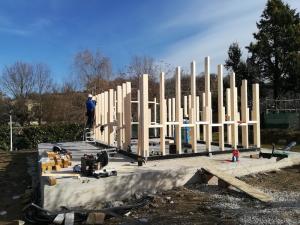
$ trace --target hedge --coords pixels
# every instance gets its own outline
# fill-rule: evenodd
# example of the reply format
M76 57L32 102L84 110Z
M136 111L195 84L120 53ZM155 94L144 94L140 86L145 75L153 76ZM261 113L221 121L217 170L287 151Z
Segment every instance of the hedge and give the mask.
M84 127L82 124L70 123L67 124L63 123L58 124L50 124L38 126L31 126L27 127L19 128L18 127L13 129L13 145L14 149L35 149L39 143L48 142L57 142L74 141L78 141L82 140L83 131ZM10 134L9 127L6 125L0 127L0 149L5 150L9 150L10 142Z
M262 130L261 131L261 142L264 144L269 144L273 143L278 144L287 144L290 142L295 141L298 145L300 142L300 131L298 131L287 129L264 129Z

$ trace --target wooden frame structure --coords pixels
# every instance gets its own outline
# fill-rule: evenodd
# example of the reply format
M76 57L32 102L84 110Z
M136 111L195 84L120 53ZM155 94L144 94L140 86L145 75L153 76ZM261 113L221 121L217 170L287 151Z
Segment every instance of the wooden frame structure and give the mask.
M175 97L167 99L165 97L165 75L162 71L160 75L160 84L159 103L154 97L153 101L149 101L148 94L148 74L142 74L139 80L139 87L137 93L137 101L131 100L131 82L126 82L121 85L117 86L116 90L111 89L95 96L97 102L96 113L95 139L99 142L111 146L115 146L123 150L130 148L132 135L132 124L138 125L138 138L137 155L144 157L149 157L149 129L155 129L154 135L160 137L160 149L161 155L166 155L166 137L173 138L176 145L176 154L182 154L182 141L181 136L182 128L190 127L190 143L193 153L197 152L197 144L200 140L205 142L206 150L208 153L212 153L212 133L213 127L217 127L218 133L219 150L223 152L225 144L229 144L236 149L239 143L238 137L239 127L241 127L242 144L243 148L249 148L249 126L253 126L253 144L256 148L260 148L260 124L259 101L259 84L252 84L252 109L250 113L248 98L247 80L242 81L240 101L240 113L238 109L238 93L235 81L235 73L230 73L230 88L223 90L223 66L219 64L217 68L218 88L218 119L217 123L213 123L212 110L212 97L210 83L210 58L206 57L204 61L205 90L200 97L196 95L196 64L194 60L191 64L191 78L190 80L191 92L188 96L181 96L181 68L177 67L175 73ZM137 104L138 121L132 121L132 104ZM105 125L103 133L98 129L100 125ZM188 117L188 123L183 123L183 117ZM157 120L157 108L159 109L159 124ZM224 104L224 92L225 90L225 107ZM150 103L155 105L149 108ZM150 119L153 113L153 121ZM202 103L200 106L200 99Z

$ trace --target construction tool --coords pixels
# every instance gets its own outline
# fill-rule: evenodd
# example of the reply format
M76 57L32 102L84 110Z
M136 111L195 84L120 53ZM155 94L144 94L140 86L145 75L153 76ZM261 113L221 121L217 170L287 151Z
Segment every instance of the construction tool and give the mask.
M108 161L109 159L107 151L102 151L95 156L92 154L89 155L85 154L81 159L81 165L78 165L74 166L73 171L75 172L79 172L79 171L85 176L98 178L103 177L116 176L118 172L114 169L103 169L104 167L108 165Z
M276 144L272 143L272 151L271 153L267 153L260 151L259 156L259 157L268 158L276 157L278 161L284 158L287 158L289 154L288 152L292 150L295 145L296 147L296 142L291 142L283 148L277 149L275 149L275 145Z

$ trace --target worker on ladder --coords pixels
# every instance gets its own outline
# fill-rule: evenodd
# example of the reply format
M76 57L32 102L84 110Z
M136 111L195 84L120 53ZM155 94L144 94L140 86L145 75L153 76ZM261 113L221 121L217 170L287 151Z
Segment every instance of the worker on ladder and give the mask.
M94 97L90 94L89 93L88 98L86 102L86 111L87 109L86 114L87 118L86 127L88 130L89 128L90 132L93 127L95 118L95 113L96 101L92 99Z

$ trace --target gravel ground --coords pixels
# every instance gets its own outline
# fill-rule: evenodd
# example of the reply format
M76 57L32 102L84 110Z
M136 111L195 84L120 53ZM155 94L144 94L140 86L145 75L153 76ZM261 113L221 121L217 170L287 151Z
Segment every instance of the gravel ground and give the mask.
M119 218L113 218L105 221L105 225L128 224L153 224L161 225L166 224L170 225L211 224L220 224L224 225L239 224L299 224L300 218L300 166L293 167L268 173L262 173L239 178L271 195L274 200L271 204L267 205L250 198L244 194L233 189L223 189L216 186L209 186L201 184L197 184L178 188L160 193L156 193L152 202L148 206L131 211L129 215ZM12 154L1 152L0 157L0 212L6 211L6 215L0 215L0 224L8 224L9 220L22 219L22 208L29 198L25 193L35 185L31 177L35 172L31 165L35 162L37 156L36 152L18 152ZM128 201L109 203L114 206L128 203ZM142 197L142 194L135 193L137 198Z
M161 193L156 194L152 203L145 207L132 211L128 217L107 220L105 224L176 224L188 225L191 224L271 224L299 224L300 218L300 179L299 181L300 166L295 167L269 173L265 173L243 177L241 179L248 183L269 194L273 197L274 201L270 204L265 204L250 198L244 194L233 189L223 189L216 186L211 186L199 184L178 188Z

